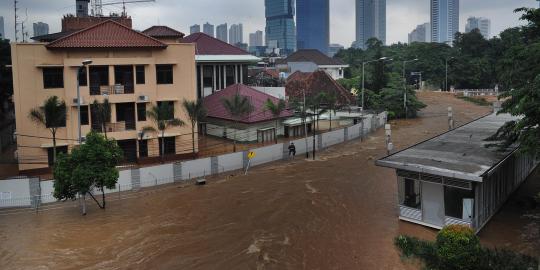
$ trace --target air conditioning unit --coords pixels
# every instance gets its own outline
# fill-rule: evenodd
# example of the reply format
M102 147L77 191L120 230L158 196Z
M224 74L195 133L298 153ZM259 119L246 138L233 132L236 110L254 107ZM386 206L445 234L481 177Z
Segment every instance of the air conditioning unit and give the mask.
M144 95L142 95L138 97L138 101L141 102L147 102L149 101L149 97Z
M73 98L73 104L76 105L78 104L78 100L77 98ZM84 100L81 96L80 100L80 104L82 105L84 104Z

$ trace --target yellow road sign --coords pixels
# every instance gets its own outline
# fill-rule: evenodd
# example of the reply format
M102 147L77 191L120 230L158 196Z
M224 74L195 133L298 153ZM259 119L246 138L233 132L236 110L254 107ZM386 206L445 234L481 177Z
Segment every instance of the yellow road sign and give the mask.
M248 155L248 159L252 159L256 156L255 152L249 152Z

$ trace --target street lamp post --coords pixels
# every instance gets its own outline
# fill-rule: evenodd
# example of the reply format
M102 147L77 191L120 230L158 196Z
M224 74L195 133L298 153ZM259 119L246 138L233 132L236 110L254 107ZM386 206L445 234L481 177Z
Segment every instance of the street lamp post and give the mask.
M393 59L388 59L388 57L381 57L380 59L362 62L362 82L361 101L361 110L364 111L364 104L365 86L365 65L371 63L381 61L389 60L391 61Z
M80 84L79 77L82 70L86 68L86 66L92 63L92 60L83 60L82 65L83 66L78 67L77 72L77 100L78 120L78 141L80 146L82 144L82 140L81 121L81 107L80 88Z
M448 62L454 59L455 59L455 57L452 57L445 59L445 87L444 91L449 91L448 88Z
M418 61L420 59L416 58L415 59L409 60L404 60L403 63L403 74L404 92L404 105L405 115L405 119L407 119L407 112L408 114L407 105L407 94L406 81L405 70L406 72L405 66L406 68L406 63Z

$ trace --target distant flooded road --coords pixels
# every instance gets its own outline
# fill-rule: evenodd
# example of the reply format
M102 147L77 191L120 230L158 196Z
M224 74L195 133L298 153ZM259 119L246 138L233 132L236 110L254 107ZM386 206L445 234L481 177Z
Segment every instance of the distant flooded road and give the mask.
M63 207L37 213L27 212L5 215L0 211L0 268L5 269L415 269L415 265L402 263L393 244L393 238L401 233L432 239L436 232L425 227L397 221L396 175L393 170L375 167L374 161L385 154L383 130L379 131L363 142L355 141L338 146L321 153L317 161L305 161L301 156L292 162L280 162L252 169L248 176L238 175L223 176L213 179L205 186L171 186L129 194L132 198L114 200L115 195L110 196L106 211L91 205L88 216L82 217L77 207ZM398 122L393 127L393 139L398 150L447 130L447 106L453 106L457 124L462 124L487 113L490 108L477 106L441 93L420 93L421 99L429 105L423 112L423 118Z

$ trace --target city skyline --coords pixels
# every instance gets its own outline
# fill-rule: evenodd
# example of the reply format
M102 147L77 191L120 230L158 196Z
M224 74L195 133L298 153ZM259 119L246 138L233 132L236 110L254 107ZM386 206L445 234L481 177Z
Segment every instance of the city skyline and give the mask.
M431 41L434 42L452 44L454 39L455 34L460 30L460 0L430 0L430 6L431 10L430 11Z
M142 3L127 6L128 15L133 16L133 24L135 29L143 30L153 25L166 25L188 34L190 25L197 23L201 25L207 21L216 24L222 22L242 22L244 26L244 32L249 33L265 29L264 1L236 0L230 0L226 2L217 2L209 0L201 0L193 3L182 0L178 1L168 0L158 0L154 3ZM512 13L514 9L521 7L538 7L538 2L534 0L517 0L513 1L499 0L492 1L470 1L462 4L460 18L460 31L464 32L467 18L471 16L480 16L492 19L491 32L492 36L498 35L502 30L523 24L519 21L519 14ZM407 42L409 32L418 25L430 20L430 10L429 3L424 0L394 1L387 2L387 45L398 42ZM355 39L355 31L354 27L355 15L354 6L355 0L331 0L330 5L330 42L344 44L347 48ZM60 31L60 19L64 14L75 13L75 5L73 0L59 0L47 3L35 0L20 0L19 4L20 10L28 8L28 16L33 21L41 21L49 24L51 33ZM0 1L0 16L4 16L6 37L13 40L13 3L9 1ZM121 12L121 7L109 6L103 12Z

